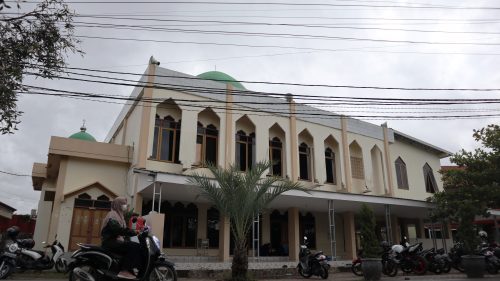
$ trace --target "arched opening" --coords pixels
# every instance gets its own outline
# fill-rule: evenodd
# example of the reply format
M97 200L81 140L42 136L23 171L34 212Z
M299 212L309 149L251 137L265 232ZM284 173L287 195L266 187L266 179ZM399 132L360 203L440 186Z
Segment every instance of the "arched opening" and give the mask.
M283 177L285 173L285 154L286 150L285 143L285 133L283 129L276 123L269 129L269 161L271 162L272 166L270 170L270 175L276 176Z
M363 157L363 153L361 148L359 144L354 140L349 146L350 159L351 169L351 174L353 185L353 190L361 192L366 190L365 173Z
M325 157L325 172L326 178L325 183L337 185L340 177L340 164L339 166L340 160L339 145L337 141L331 135L324 140L325 151L324 153Z
M235 153L235 163L241 171L246 171L251 170L255 162L256 157L255 140L255 126L251 120L245 115L236 121L236 138Z
M196 156L195 165L202 165L209 164L218 165L218 151L220 119L212 109L208 108L198 114L197 131L196 152Z
M157 106L156 110L152 152L151 159L168 162L179 163L180 134L181 124L181 110L173 100L167 100Z
M386 187L385 184L385 178L382 152L376 144L370 151L371 155L372 171L373 186L367 188L374 190L373 193L379 195L385 194Z
M299 154L299 180L313 181L314 177L314 168L313 166L314 160L312 152L313 144L313 140L312 136L306 128L298 135L298 139L299 147L298 146Z

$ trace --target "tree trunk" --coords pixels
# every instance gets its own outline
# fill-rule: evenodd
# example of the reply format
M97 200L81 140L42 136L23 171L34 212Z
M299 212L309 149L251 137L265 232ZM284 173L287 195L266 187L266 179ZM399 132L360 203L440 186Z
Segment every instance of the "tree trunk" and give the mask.
M235 246L234 250L234 254L232 264L232 280L235 281L239 281L248 280L247 271L248 273L248 260L247 251L245 243L237 243Z

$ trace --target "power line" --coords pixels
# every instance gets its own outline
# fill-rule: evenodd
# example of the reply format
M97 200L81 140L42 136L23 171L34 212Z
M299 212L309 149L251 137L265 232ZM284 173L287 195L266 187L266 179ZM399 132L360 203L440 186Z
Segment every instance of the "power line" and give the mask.
M255 81L243 80L214 80L222 83L235 81L240 83L251 84L280 85L289 86L312 87L337 88L360 89L387 90L416 91L462 91L485 92L489 92L500 91L500 88L441 88L419 87L404 87L382 86L372 86L350 85L315 84L294 83L284 82ZM207 81L206 79L195 77L182 77L171 75L166 75L158 74L152 75L141 73L135 73L119 71L104 70L76 67L64 67L67 69L78 70L92 72L97 72L121 75L131 75L135 76L171 78L185 80L198 80ZM249 93L254 94L254 91L246 91L235 89L232 91L239 93ZM325 97L323 96L301 95L293 95L296 97ZM271 94L274 95L287 96L284 94L279 93L261 92L267 95ZM115 77L107 77L111 79Z
M205 5L221 5L234 6L238 5L261 6L297 6L302 7L306 6L323 7L350 7L373 8L391 8L414 9L440 9L463 10L500 10L500 7L486 6L482 7L476 6L444 6L446 5L439 6L420 4L419 6L401 5L381 5L359 4L343 4L321 3L301 3L279 2L240 2L206 1L96 1L66 1L67 4L137 4L141 5L146 4L171 4L194 5L204 4ZM29 3L38 3L33 1L26 1Z
M26 174L22 174L11 172L4 171L0 170L0 173L14 176L23 177L31 177L31 175Z

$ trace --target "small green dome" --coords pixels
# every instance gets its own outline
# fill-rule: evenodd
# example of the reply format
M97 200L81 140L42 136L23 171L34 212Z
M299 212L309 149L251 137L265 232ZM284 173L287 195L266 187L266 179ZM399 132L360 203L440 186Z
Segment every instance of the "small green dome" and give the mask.
M93 136L86 132L86 129L83 125L80 129L81 131L71 135L69 138L82 140L87 141L96 142L96 140Z
M246 90L246 89L241 83L236 81L236 79L235 79L229 75L222 72L216 71L210 71L197 75L198 79L199 78L230 84L237 89Z

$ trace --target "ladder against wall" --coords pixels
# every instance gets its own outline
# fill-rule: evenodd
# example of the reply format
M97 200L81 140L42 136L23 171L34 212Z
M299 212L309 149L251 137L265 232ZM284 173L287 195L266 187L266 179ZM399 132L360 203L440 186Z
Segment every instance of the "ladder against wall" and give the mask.
M333 200L328 200L328 209L329 229L330 247L332 258L331 260L333 261L337 260L336 241L336 234L335 217L335 213L334 204Z

